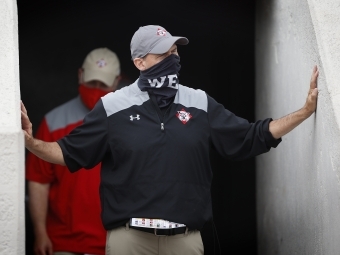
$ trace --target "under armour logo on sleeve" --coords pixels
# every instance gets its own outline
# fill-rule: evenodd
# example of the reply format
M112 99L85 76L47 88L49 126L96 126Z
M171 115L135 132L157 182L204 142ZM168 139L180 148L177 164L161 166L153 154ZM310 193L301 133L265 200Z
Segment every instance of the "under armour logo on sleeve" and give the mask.
M135 118L134 116L133 118L133 115L130 115L130 121L131 121L135 120L133 119L140 120L140 116L138 113Z

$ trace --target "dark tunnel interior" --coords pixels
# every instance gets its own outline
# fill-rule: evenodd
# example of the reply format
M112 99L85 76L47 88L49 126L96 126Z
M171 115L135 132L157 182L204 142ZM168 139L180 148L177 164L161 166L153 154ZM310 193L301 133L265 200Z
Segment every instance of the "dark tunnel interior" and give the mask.
M116 52L120 60L122 73L132 81L138 78L139 73L132 63L129 49L131 37L138 27L151 24L164 26L172 35L188 37L190 43L186 46L178 46L181 59L180 84L197 89L202 89L235 114L250 121L254 121L254 88L255 78L254 55L255 21L255 0L227 0L221 1L183 0L161 1L150 0L138 1L134 0L116 1L67 0L51 1L36 0L32 1L18 0L20 81L21 97L29 113L34 132L46 112L77 95L78 88L77 79L77 71L87 53L96 47L107 47ZM252 255L257 254L256 227L255 160L251 159L243 161L228 161L212 151L211 159L214 176L211 190L213 203L214 223L207 223L201 232L206 254L233 254ZM26 210L26 255L33 254L33 244L34 238L30 217ZM214 235L214 225L219 235Z

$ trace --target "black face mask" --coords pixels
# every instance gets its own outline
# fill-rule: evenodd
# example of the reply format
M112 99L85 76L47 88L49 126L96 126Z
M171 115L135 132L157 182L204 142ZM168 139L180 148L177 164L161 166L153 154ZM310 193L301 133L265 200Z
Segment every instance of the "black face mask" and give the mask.
M180 60L179 56L172 54L163 60L145 71L141 71L138 83L139 88L143 91L147 91L154 94L156 96L157 102L160 108L168 106L172 103L178 89L179 80L178 78L181 65L179 64Z

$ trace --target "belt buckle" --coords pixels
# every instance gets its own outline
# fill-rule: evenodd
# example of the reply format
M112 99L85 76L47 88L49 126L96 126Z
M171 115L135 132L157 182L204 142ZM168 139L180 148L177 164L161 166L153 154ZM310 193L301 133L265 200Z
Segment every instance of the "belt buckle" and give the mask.
M155 228L154 227L154 232L155 236L168 236L166 235L161 235L157 234L157 230L159 229Z

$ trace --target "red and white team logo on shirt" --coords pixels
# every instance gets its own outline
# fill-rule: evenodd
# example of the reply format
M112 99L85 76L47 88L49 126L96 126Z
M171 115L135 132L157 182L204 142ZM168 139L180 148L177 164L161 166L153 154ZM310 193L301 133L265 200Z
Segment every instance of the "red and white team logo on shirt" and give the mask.
M99 60L95 63L99 66L97 67L100 67L101 68L106 66L107 64L105 60L103 59Z
M166 34L166 30L161 28L158 28L157 33L158 36L165 36Z
M177 111L176 117L184 124L186 124L192 117L192 115L188 112L185 111L185 109L180 110L182 111Z

